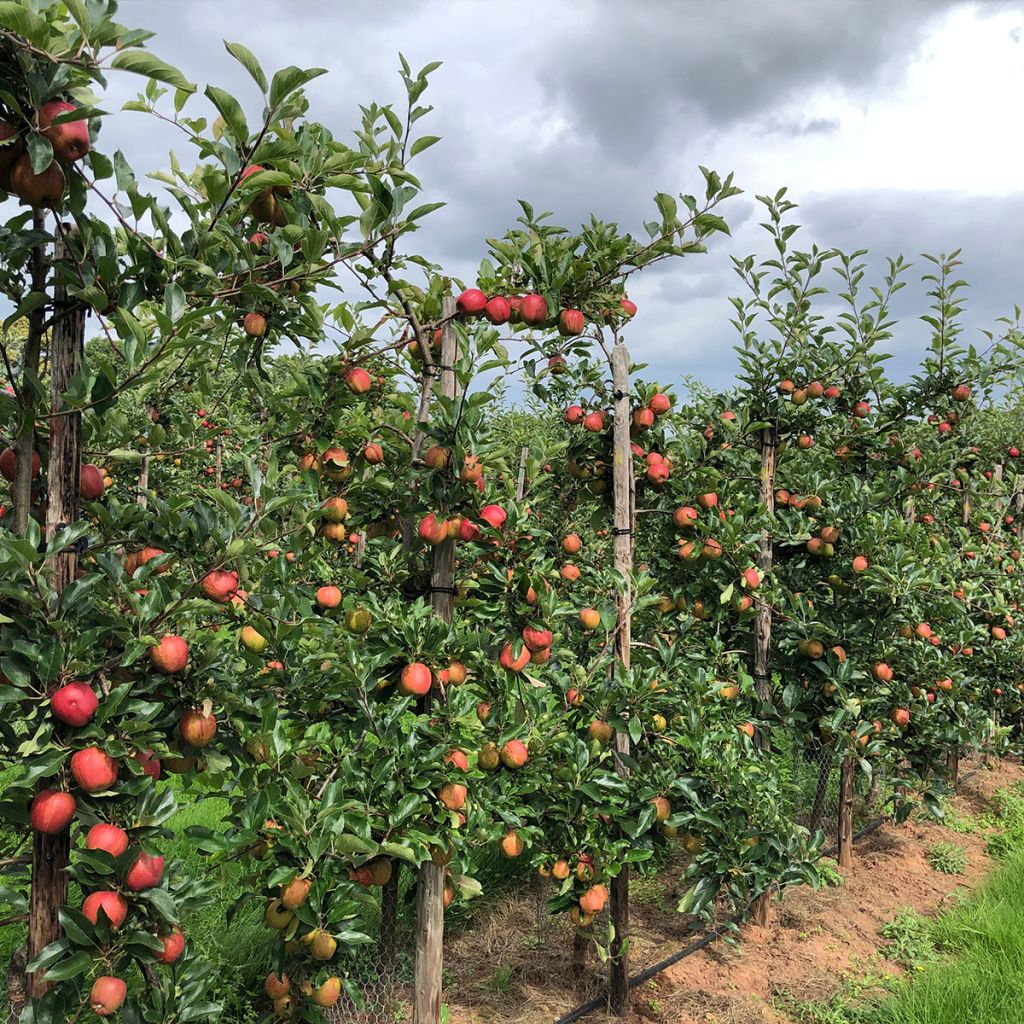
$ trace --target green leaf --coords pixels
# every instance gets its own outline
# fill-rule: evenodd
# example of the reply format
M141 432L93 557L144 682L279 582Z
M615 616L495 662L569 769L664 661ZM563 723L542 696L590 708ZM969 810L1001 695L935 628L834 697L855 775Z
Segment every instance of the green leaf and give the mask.
M245 117L241 107L237 100L227 92L211 85L205 89L205 94L215 106L238 143L243 143L248 140L249 132Z
M271 108L276 108L287 96L307 83L326 73L326 69L321 68L303 69L293 66L289 66L280 70L274 74L270 87L269 100Z
M46 170L53 161L53 150L50 141L37 133L29 133L25 140L34 173L39 174Z
M109 64L111 68L123 70L165 83L188 93L195 93L196 85L188 81L179 70L148 52L140 50L129 50L117 53Z
M264 94L267 90L267 80L264 72L255 55L246 47L242 44L225 41L224 45L228 52L238 60L254 80Z
M64 980L83 974L93 966L93 956L83 951L78 951L68 958L47 969L46 974L47 980L53 982Z
M410 152L410 157L413 157L437 143L441 137L435 136L422 136L415 141L411 147Z

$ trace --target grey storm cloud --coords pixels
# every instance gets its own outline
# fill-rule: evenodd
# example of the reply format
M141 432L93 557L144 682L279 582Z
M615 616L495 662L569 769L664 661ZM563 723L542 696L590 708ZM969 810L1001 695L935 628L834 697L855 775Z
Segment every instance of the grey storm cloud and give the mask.
M255 122L259 99L249 78L223 49L223 38L249 45L269 71L287 64L326 67L329 73L310 85L311 114L346 142L359 119L359 104L373 100L401 105L405 97L397 73L399 50L415 67L442 60L425 99L436 107L421 129L444 139L415 163L428 199L449 204L426 221L414 244L453 275L471 280L488 236L500 235L519 216L518 197L554 213L554 222L573 228L593 213L640 234L655 192L699 191L703 184L697 169L727 139L737 183L748 192L722 209L734 233L715 239L711 253L658 268L631 281L630 292L643 309L632 328L637 358L651 361L664 379L692 373L716 387L728 387L735 368L729 296L741 291L729 257L769 252L754 196L784 186L791 153L809 140L825 148L844 138L842 119L802 102L817 90L832 90L866 105L898 90L930 34L955 5L945 0L827 0L645 0L627 5L611 0L407 0L391 3L312 0L122 0L121 21L157 32L150 46L201 86L211 82L234 93ZM1024 198L888 190L834 191L822 180L811 195L790 197L800 203L798 244L870 249L873 269L884 255L964 248L965 275L972 281L967 318L971 332L990 324L1022 296L1019 251ZM170 147L188 161L184 138L138 114L104 127L102 149L122 148L139 168L165 168ZM910 374L925 341L923 288L907 287L897 310L909 318L893 343L895 373ZM759 153L769 152L779 180L760 181L744 163L738 138ZM108 110L137 92L139 81L119 75ZM973 7L979 16L1024 5L1018 1ZM200 96L195 110L213 114Z

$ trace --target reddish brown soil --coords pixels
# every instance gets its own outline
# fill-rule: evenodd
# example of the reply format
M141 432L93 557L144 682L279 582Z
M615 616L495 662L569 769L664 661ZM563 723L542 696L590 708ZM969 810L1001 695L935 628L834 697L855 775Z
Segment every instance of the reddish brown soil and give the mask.
M815 891L804 887L787 890L783 902L775 904L768 927L744 926L739 944L715 943L633 990L632 1024L792 1024L785 1007L804 1001L829 999L849 977L900 969L879 956L880 928L905 908L933 916L941 911L955 891L973 888L993 866L984 851L985 835L959 834L931 821L913 821L901 827L886 826L856 843L854 867L844 872L844 885ZM605 969L590 956L582 978L574 979L571 968L572 930L560 924L539 923L536 902L527 895L505 901L483 920L446 944L447 997L452 1024L551 1023L602 989ZM694 938L673 909L679 896L671 873L634 891L632 902L632 963L644 966L671 954ZM961 815L992 812L995 792L1024 777L1021 765L998 762L974 772L963 783L951 807ZM925 854L938 841L951 842L967 850L966 873L946 876L929 867ZM601 1013L583 1018L590 1023L607 1019Z

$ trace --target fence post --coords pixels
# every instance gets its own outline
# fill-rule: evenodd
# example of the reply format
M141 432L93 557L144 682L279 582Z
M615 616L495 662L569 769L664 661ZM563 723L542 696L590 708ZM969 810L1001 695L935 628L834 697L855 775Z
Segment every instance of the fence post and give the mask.
M136 503L143 508L148 508L148 499L150 460L148 448L142 453L136 490ZM146 405L147 422L152 423L152 415L153 407Z
M839 801L838 842L838 865L845 868L852 867L853 861L853 806L856 760L851 755L843 758L841 767Z
M64 411L64 395L79 367L84 343L85 317L84 307L69 297L63 284L54 289L54 322L50 345L50 446L47 479L46 539L48 546L62 528L75 522L79 516L81 462L82 458L81 413ZM67 872L70 849L70 830L66 829L55 835L33 834L32 869L28 931L28 961L60 936L59 909L67 900ZM47 557L47 570L52 588L59 594L75 580L78 558L76 550L69 548ZM68 256L63 234L71 229L66 225L59 231L54 250L55 267ZM49 986L41 973L30 976L29 995L34 998L41 996ZM37 784L37 792L49 783L44 779ZM57 685L51 682L49 692Z
M617 336L611 355L611 364L614 401L613 438L613 528L615 569L626 579L617 597L615 647L618 664L626 672L630 666L631 642L631 592L629 580L633 564L633 501L634 481L630 440L630 404L629 357L627 348ZM609 997L612 1014L625 1017L629 1008L628 930L629 926L629 870L624 865L611 884L610 913L614 931L610 951ZM630 749L628 733L616 731L615 746L617 754L628 754ZM628 770L617 756L616 767L620 776L628 776Z
M772 695L771 661L772 606L763 596L754 598L757 604L754 630L753 673L758 700L763 704L770 703ZM775 482L778 446L778 426L773 422L760 432L761 453L760 457L759 498L765 514L770 517L775 511ZM769 575L773 567L773 541L770 523L762 528L757 560L758 567L763 579ZM758 896L752 907L753 922L762 927L768 924L770 909L770 894L766 892ZM768 745L763 730L755 732L754 741L757 749L763 749Z
M420 866L417 885L417 911L412 1024L438 1024L440 1017L442 986L445 866L429 860ZM448 624L453 620L454 592L455 541L449 538L433 549L431 580L431 604L435 613ZM452 322L456 309L454 298L446 297L443 304L444 327L442 333L440 359L440 385L442 394L448 398L456 398L457 383L454 368L457 357L457 337ZM421 409L426 409L426 402L421 402Z

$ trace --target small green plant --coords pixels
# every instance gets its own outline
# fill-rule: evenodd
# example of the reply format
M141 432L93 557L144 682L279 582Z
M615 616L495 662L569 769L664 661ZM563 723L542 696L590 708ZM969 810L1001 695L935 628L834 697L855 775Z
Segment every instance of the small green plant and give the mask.
M926 858L930 866L938 872L951 875L959 875L964 873L967 863L967 855L965 849L949 842L939 842L931 846L926 853Z
M882 950L885 956L908 970L919 970L937 959L937 953L932 933L932 926L930 921L912 910L903 910L892 921L882 926L879 933L887 941Z
M824 859L818 863L818 876L823 885L827 887L838 887L844 885L844 879L837 866L834 861L828 859Z
M512 983L512 979L515 969L514 963L495 969L489 978L478 983L478 988L485 989L501 994L505 994L511 991Z

